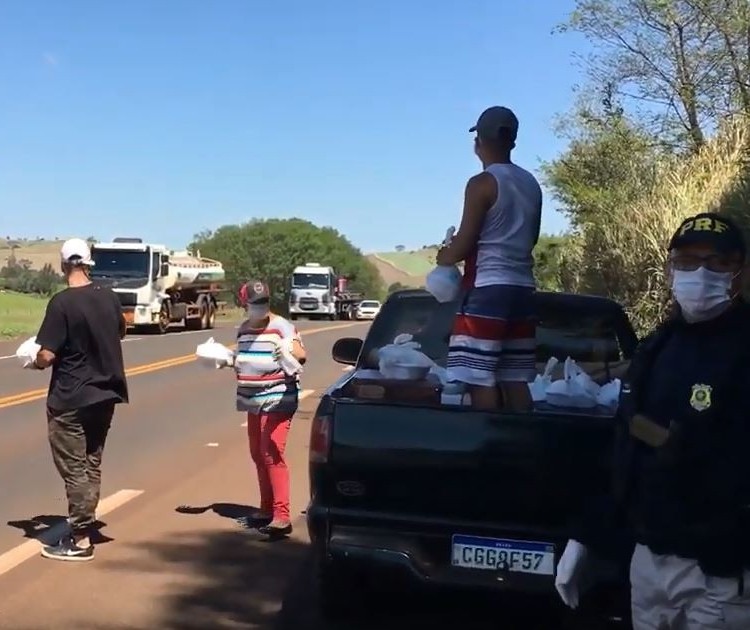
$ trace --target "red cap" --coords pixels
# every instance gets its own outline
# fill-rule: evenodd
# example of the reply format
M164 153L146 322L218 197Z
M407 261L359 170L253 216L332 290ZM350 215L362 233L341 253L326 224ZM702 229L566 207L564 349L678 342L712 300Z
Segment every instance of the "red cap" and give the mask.
M241 306L245 307L251 304L259 304L268 303L270 298L270 292L267 284L261 281L248 281L240 288L239 297Z

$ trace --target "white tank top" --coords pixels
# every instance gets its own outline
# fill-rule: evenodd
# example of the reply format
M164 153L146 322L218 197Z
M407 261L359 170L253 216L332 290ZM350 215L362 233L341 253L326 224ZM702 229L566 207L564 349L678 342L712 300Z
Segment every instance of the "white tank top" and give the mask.
M498 191L497 199L487 213L480 234L476 256L476 273L473 284L477 287L492 285L510 285L535 287L533 249L537 243L540 231L542 200L542 189L533 174L514 164L491 164L484 170L496 179Z

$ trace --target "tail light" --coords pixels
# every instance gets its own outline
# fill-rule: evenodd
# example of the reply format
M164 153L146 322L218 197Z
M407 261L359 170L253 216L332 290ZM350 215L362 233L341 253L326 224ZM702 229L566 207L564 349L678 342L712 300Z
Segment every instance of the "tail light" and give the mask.
M322 402L317 411L312 421L310 438L309 455L309 459L310 463L325 463L328 461L331 444L331 438L333 409L333 405Z

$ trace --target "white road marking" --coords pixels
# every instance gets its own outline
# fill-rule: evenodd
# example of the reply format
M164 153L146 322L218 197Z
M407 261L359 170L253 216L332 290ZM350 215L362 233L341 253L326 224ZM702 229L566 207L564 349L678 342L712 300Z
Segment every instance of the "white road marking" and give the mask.
M218 447L219 445L219 443L215 442L210 442L205 445L208 447Z
M309 389L305 390L302 390L299 395L297 399L302 400L312 395L315 391L316 390ZM240 427L245 427L245 429L248 425L247 420L240 425Z
M39 554L41 548L45 543L37 539L32 539L0 555L0 575L4 574L31 558ZM100 518L143 494L144 490L123 489L101 500L97 509L97 518ZM44 531L44 539L49 543L60 539L69 531L68 522L63 522Z
M16 356L15 354L11 354L13 355L0 356L0 360L5 360L13 358L17 357Z

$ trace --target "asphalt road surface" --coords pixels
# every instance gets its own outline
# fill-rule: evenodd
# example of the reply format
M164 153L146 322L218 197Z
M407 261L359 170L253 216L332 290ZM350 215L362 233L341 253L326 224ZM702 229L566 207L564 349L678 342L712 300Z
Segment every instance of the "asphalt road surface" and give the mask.
M194 346L212 336L219 342L231 343L235 329L230 324L211 332L175 333L164 336L130 336L124 343L132 403L119 407L104 455L102 499L99 509L102 537L94 563L75 564L50 561L39 557L40 541L49 541L59 535L66 511L63 487L53 467L47 442L44 403L48 374L21 370L11 355L19 342L0 344L0 490L0 628L16 630L83 629L87 630L154 629L194 630L245 628L333 630L315 616L303 513L307 500L307 453L309 424L320 393L343 374L343 368L330 360L330 347L339 336L364 336L366 324L300 322L310 357L302 384L304 398L290 434L288 454L292 476L292 506L296 529L290 540L271 544L259 541L233 521L258 503L256 480L247 450L244 418L235 411L231 372L208 369L193 361ZM460 627L470 621L473 627L527 630L535 626L513 620L506 605L463 598L419 598L409 594L397 605L364 611L355 623L336 626L337 630L395 630L422 626L437 630Z

